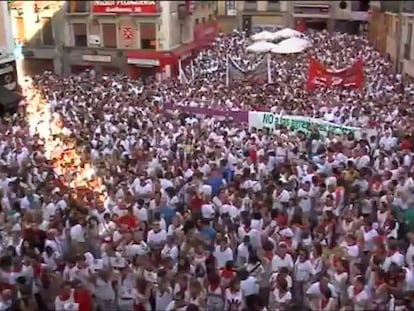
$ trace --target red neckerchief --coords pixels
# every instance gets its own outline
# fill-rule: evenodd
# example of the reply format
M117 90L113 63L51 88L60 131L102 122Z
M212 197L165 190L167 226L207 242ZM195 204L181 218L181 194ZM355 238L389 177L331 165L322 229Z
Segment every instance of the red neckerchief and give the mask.
M266 258L269 262L270 261L272 260L274 255L273 256L273 251L265 251L264 254L265 260Z
M59 295L59 299L62 301L67 301L70 297L70 293L60 293Z
M22 265L20 265L16 267L13 267L12 272L14 273L18 273L22 272Z
M220 284L210 284L209 287L210 287L210 291L213 292L220 287Z
M35 262L33 265L34 276L36 277L40 277L41 276L42 268L41 263L39 262Z
M323 309L327 306L329 302L329 298L323 297L321 300L321 308Z
M221 277L229 279L233 277L234 276L234 272L231 270L225 269L227 268L222 268L221 273L220 272Z
M243 228L245 232L245 233L249 233L251 229L250 227L243 226L245 227Z
M281 239L281 242L287 243L286 244L289 249L291 247L293 242L292 239L292 238L285 237Z

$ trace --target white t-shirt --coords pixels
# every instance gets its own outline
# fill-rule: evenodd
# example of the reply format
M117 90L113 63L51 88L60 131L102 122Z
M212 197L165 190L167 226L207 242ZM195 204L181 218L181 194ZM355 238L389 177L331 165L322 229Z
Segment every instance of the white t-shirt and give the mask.
M70 230L70 236L73 241L80 242L85 242L85 233L84 228L79 224L75 224L77 225L72 226Z
M220 246L216 246L214 252L213 251L213 255L216 259L217 263L217 268L220 268L218 269L225 267L226 262L233 260L233 252L231 248L229 247L222 251Z
M259 293L259 285L258 285L256 277L252 276L249 276L247 279L240 282L240 287L242 291L244 297L251 296L249 295L254 295Z
M282 267L286 267L290 270L292 270L294 266L293 260L290 254L286 254L283 259L278 255L276 253L272 259L272 271L274 272L278 272Z
M166 230L162 229L158 232L154 232L154 230L150 230L148 233L148 239L147 237L148 244L152 245L154 244L156 245L161 244L166 241L167 237L167 233Z

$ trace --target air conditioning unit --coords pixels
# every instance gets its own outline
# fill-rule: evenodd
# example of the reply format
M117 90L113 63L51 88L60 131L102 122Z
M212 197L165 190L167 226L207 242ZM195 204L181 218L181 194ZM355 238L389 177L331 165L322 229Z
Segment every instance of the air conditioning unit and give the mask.
M91 45L101 45L101 38L97 35L89 35L88 40L88 44Z

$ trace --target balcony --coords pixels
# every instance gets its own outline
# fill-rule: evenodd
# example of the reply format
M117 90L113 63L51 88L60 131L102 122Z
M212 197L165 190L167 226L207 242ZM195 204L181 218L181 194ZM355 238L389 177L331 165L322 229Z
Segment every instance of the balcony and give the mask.
M313 16L324 17L328 17L330 14L330 10L329 5L318 6L304 5L296 5L295 3L294 10L294 15Z
M257 11L257 1L244 1L244 3L243 10L246 11Z
M281 10L281 6L280 1L268 1L267 4L267 11L278 12L282 11Z
M329 5L331 1L294 1L294 6L329 6Z
M82 15L89 14L91 2L87 1L68 1L67 6L67 14L73 14Z

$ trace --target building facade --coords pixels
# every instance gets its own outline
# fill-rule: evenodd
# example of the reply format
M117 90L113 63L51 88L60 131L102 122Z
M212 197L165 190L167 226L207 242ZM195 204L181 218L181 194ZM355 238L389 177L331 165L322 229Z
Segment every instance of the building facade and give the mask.
M365 29L369 18L369 10L370 4L376 1L325 1L218 1L218 19L221 29L225 32L229 32L234 28L246 30L250 32L255 32L266 29L271 31L279 27L305 28L324 29L352 33L357 33Z
M318 30L326 29L332 31L336 31L354 34L360 33L367 30L370 11L370 6L373 1L290 1L288 6L290 14L289 25L292 27L298 27L320 29Z
M133 77L155 75L159 77L168 77L178 73L178 61L187 62L199 50L210 44L218 33L218 28L215 16L216 8L216 1L188 1L16 1L11 11L13 19L15 41L22 45L23 62L26 73L34 74L44 70L51 70L59 74L77 73L86 69L93 69L98 72L114 72L127 74Z
M4 86L6 88L11 91L16 90L18 84L17 81L17 75L16 64L14 54L14 44L11 26L10 15L9 13L7 1L1 1L0 4L0 86Z
M23 75L32 75L40 73L46 70L58 73L62 73L63 68L62 59L62 49L64 41L65 29L62 22L64 17L63 12L64 2L56 1L13 1L10 7L11 22L13 30L13 39L17 48L19 49L19 55L17 61L19 69Z

